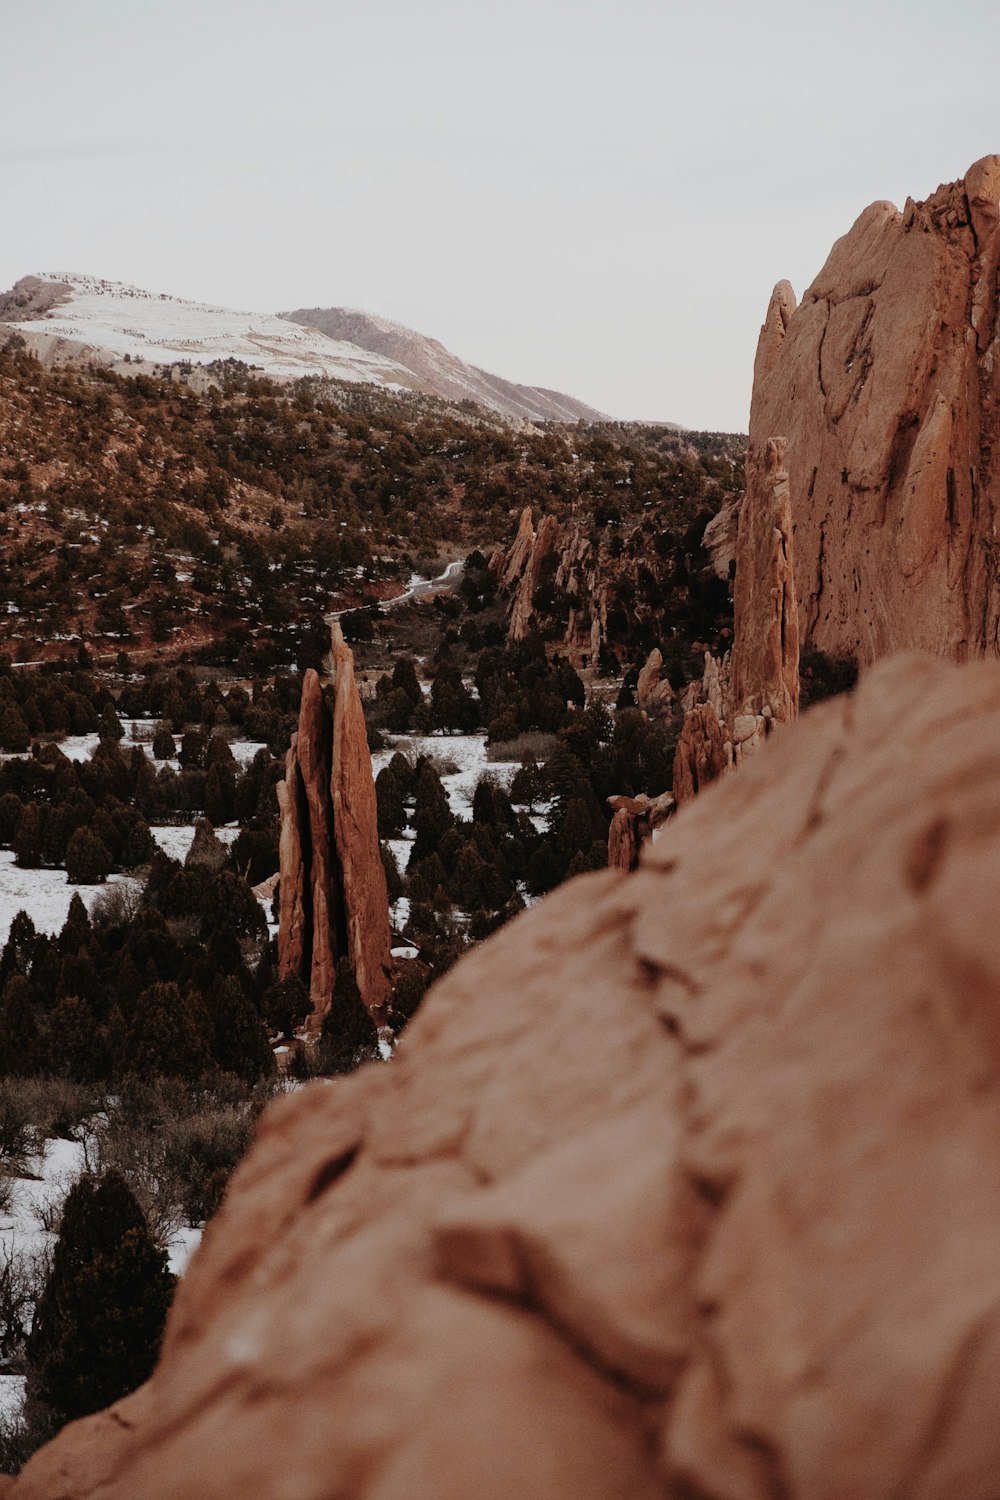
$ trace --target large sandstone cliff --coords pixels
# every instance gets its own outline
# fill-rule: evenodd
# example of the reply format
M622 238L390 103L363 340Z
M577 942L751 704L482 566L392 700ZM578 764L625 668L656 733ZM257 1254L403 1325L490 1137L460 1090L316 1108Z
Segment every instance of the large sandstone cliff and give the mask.
M976 162L963 180L941 187L924 203L872 204L838 243L797 308L788 282L776 286L758 346L750 424L751 447L778 433L786 435L795 533L795 576L803 644L868 663L906 646L962 658L1000 652L997 514L1000 493L997 454L1000 431L997 286L999 254L1000 156Z
M279 1500L512 1500L774 1500L993 1500L1000 1459L994 1403L1000 1352L996 1264L1000 1230L1000 952L995 920L1000 862L1000 668L909 657L876 668L853 696L820 706L679 816L633 875L608 872L574 881L461 961L433 990L392 1063L291 1096L272 1111L178 1291L157 1373L132 1399L63 1433L13 1484L14 1500Z
M278 956L280 977L298 976L308 985L312 1007L310 1026L316 1032L333 1001L337 961L346 956L355 972L360 994L374 1016L379 1017L389 997L390 943L387 890L377 834L377 807L363 711L354 674L353 656L336 621L332 629L332 678L326 686L312 669L304 675L298 728L286 758L285 779L276 788L281 816Z

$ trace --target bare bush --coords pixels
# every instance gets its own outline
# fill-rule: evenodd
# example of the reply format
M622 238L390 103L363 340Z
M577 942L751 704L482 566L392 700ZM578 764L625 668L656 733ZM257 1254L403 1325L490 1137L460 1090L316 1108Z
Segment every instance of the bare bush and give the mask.
M488 744L486 752L488 762L523 762L532 761L541 764L552 756L557 742L556 736L539 731L527 731L512 739Z
M22 1373L25 1343L31 1326L35 1305L44 1287L50 1266L48 1251L17 1251L7 1242L0 1245L0 1368L5 1373Z
M109 929L130 925L139 912L143 893L139 886L130 882L123 882L106 886L94 899L90 909L91 921L95 927Z

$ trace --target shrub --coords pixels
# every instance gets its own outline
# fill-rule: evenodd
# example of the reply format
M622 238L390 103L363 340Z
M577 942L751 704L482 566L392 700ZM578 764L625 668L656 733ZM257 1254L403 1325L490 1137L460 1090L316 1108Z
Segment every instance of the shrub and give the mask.
M66 846L66 868L69 883L90 885L104 883L113 866L111 856L101 839L87 828L78 828Z
M85 1176L73 1186L66 1200L59 1240L53 1254L52 1267L38 1303L26 1348L29 1391L50 1406L61 1423L99 1410L132 1391L152 1374L174 1285L164 1252L156 1248L139 1205L121 1177L110 1172L100 1179Z

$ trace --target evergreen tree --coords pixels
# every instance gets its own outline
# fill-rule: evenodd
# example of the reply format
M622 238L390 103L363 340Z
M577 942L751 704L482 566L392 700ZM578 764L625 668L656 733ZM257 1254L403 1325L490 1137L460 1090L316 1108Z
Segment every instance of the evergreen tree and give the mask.
M13 846L17 865L24 868L38 868L41 864L41 851L43 832L42 810L36 802L31 801L24 806L14 835Z
M453 826L454 820L442 782L432 763L424 758L421 762L417 773L413 822L416 837L410 860L415 864L436 851L441 838L446 831Z
M46 1403L63 1422L97 1411L131 1392L153 1372L176 1279L168 1272L166 1253L156 1248L138 1204L123 1180L113 1172L100 1179L85 1176L72 1188L65 1203L60 1236L54 1252L52 1268L36 1310L26 1349L29 1395Z
M165 761L175 758L175 744L174 737L167 725L162 722L157 725L152 742L153 757L158 761Z
M377 1035L369 1013L361 998L354 971L346 959L342 959L337 967L332 1004L323 1022L319 1046L319 1071L324 1074L345 1074L378 1057Z
M108 702L103 709L99 723L99 734L102 739L119 741L124 737L124 730L113 705Z
M133 1073L143 1078L158 1076L197 1079L210 1067L211 1060L206 1036L211 1026L200 998L189 991L183 994L175 982L159 982L151 985L139 996L119 1057L119 1071L122 1075Z
M274 1072L274 1059L261 1018L237 980L231 977L224 980L210 999L214 1032L213 1056L221 1070L235 1075L251 1085Z
M88 828L80 828L71 837L66 847L66 863L68 882L72 884L102 884L110 872L112 863L111 856L103 841Z

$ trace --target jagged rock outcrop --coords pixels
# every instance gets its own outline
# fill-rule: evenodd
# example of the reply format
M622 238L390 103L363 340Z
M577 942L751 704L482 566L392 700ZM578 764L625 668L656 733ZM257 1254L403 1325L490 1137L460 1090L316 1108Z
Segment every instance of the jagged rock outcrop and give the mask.
M738 757L761 741L773 726L791 721L799 711L799 647L798 614L793 571L793 534L789 477L784 465L785 439L771 437L759 447L751 443L746 456L746 492L740 514L735 573L733 645L730 658L728 716ZM740 720L756 719L753 731Z
M312 1007L309 1025L316 1032L333 1000L337 961L346 956L354 970L362 998L375 1017L380 1017L390 992L390 936L386 882L379 850L375 791L362 706L354 675L353 658L336 621L332 628L332 679L326 686L312 668L304 675L298 728L286 758L285 778L277 790L281 819L278 957L280 977L298 976L308 985Z
M391 944L386 880L378 842L377 802L364 714L355 678L353 654L345 642L338 623L332 627L332 661L334 701L331 788L334 833L342 888L346 930L346 951L355 972L361 996L372 1013L378 1014L388 1001L390 992Z
M608 867L627 872L637 867L643 845L652 837L653 831L663 823L673 810L675 803L674 795L668 792L653 798L643 792L634 797L618 794L609 797L606 802L612 810L612 819L609 826L608 847Z
M943 186L922 204L908 201L902 212L886 201L871 205L837 244L797 308L787 282L775 289L758 348L750 423L751 447L780 432L787 436L795 530L795 574L802 642L866 664L904 646L960 658L1000 652L997 514L1000 486L995 459L1000 441L1000 369L996 296L1000 241L1000 156L988 156L971 167L964 180Z
M689 801L713 781L726 774L733 766L733 746L731 738L711 702L701 702L694 705L685 715L675 752L673 767L673 794L678 807Z
M703 535L703 545L709 556L713 571L723 580L728 580L735 561L740 509L744 495L740 494L725 501L721 508L708 524Z
M654 648L649 654L645 663L638 673L635 694L637 704L650 718L660 718L669 717L672 711L674 695L668 680L662 676L663 664L662 654L658 648Z
M152 1382L112 1411L70 1427L13 1482L14 1500L280 1500L464 1500L468 1499L629 1500L844 1500L992 1500L1000 1467L1000 1431L993 1415L1000 1342L995 1261L1000 1235L1000 949L995 920L1000 842L1000 668L904 657L873 670L854 695L821 705L736 775L685 809L629 878L608 872L573 881L462 960L431 992L391 1064L290 1096L272 1109L179 1288Z
M501 551L493 556L500 587L507 588L519 581L530 556L535 537L531 507L526 505L521 512L518 529L509 552L505 555Z
M682 699L685 716L674 759L674 791L678 806L755 752L774 728L797 717L799 699L799 631L794 579L793 533L789 477L784 465L785 439L771 437L762 444L751 443L746 456L746 489L740 508L735 560L733 647L723 663L706 652L703 682L690 684ZM778 338L769 321L761 335ZM775 314L774 329L782 328L781 317Z
M555 550L560 534L560 526L555 516L548 514L543 516L534 534L530 551L519 575L511 607L508 632L508 638L512 641L521 640L529 634L534 620L534 602L544 562Z

